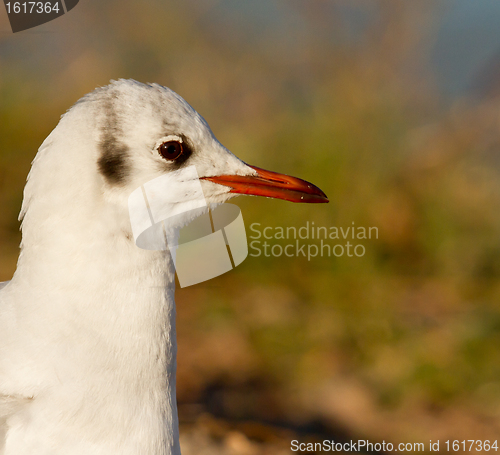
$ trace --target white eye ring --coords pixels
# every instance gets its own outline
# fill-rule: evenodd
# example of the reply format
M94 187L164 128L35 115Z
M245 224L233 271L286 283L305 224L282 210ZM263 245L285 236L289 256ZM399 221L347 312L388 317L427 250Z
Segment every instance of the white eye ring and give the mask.
M156 155L158 154L157 150L163 143L173 141L181 143L183 143L183 141L181 137L176 135L170 135L163 137L157 141L153 149L152 148L152 153Z

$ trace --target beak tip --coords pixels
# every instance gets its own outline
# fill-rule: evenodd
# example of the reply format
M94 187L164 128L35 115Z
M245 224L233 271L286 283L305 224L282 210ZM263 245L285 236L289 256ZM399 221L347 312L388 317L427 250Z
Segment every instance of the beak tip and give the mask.
M326 195L324 193L322 194L314 194L302 196L298 199L297 199L292 202L305 203L328 203L330 202Z

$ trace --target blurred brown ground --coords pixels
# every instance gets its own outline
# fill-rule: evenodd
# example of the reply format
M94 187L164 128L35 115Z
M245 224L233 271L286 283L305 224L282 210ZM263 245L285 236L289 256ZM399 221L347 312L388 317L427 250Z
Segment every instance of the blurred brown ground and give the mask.
M290 454L290 440L366 439L396 443L454 439L496 439L500 433L500 174L500 99L495 91L474 99L462 98L447 104L435 86L429 55L439 14L430 2L413 3L390 0L380 2L375 20L369 20L360 39L343 40L344 18L326 1L274 3L277 17L260 21L220 1L149 2L87 1L59 20L29 32L0 34L0 280L8 280L14 273L20 239L18 217L25 179L36 150L66 109L87 91L123 76L171 86L204 116L221 142L246 162L312 180L331 198L329 205L303 206L272 200L237 198L246 225L303 227L308 220L318 226L378 226L379 239L362 241L367 253L361 258L250 257L234 271L203 284L177 291L178 317L178 392L183 454ZM373 7L368 1L337 2L371 16ZM272 243L284 245L290 241L272 239ZM1 30L9 29L3 14Z

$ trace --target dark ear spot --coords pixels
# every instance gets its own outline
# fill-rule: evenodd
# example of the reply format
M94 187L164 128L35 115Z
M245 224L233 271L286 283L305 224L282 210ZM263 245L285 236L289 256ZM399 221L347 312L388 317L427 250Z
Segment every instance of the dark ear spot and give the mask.
M99 170L109 183L117 185L122 184L126 179L130 172L130 166L128 162L128 147L116 140L116 138L110 133L100 142L101 155L98 161Z
M117 96L112 91L105 100L103 107L105 118L101 133L101 141L99 145L100 151L100 156L98 160L98 169L110 185L122 185L129 175L131 170L129 158L129 149L119 138L123 136L116 105L117 103Z

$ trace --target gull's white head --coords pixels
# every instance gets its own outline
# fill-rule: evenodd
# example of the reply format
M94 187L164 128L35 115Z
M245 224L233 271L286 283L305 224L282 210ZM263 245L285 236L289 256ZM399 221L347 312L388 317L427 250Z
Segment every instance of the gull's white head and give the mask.
M189 205L192 195L180 179L192 178L199 187L207 204L221 203L238 193L274 197L296 202L328 202L323 192L309 182L246 165L217 141L207 124L181 97L165 87L121 80L88 94L70 109L40 147L25 187L22 211L22 249L14 278L2 291L2 316L0 352L3 360L0 395L14 399L21 398L20 410L9 416L6 453L61 453L180 454L175 393L175 355L174 254L166 251L140 249L135 245L129 210L129 199L136 190L158 179L169 181L162 189L169 194L168 203ZM189 220L181 219L172 231Z
M92 237L98 234L130 237L127 200L132 191L151 180L171 172L194 166L200 179L205 200L209 204L222 203L239 193L279 198L297 202L329 202L323 192L313 185L302 180L260 169L246 164L225 148L215 137L204 119L178 95L169 89L156 84L144 84L131 80L119 80L92 92L81 99L63 116L59 124L42 145L33 165L26 188L22 211L23 220L23 245L33 242L42 244L50 238L60 240L65 237L69 240L81 239L82 231L92 232Z

